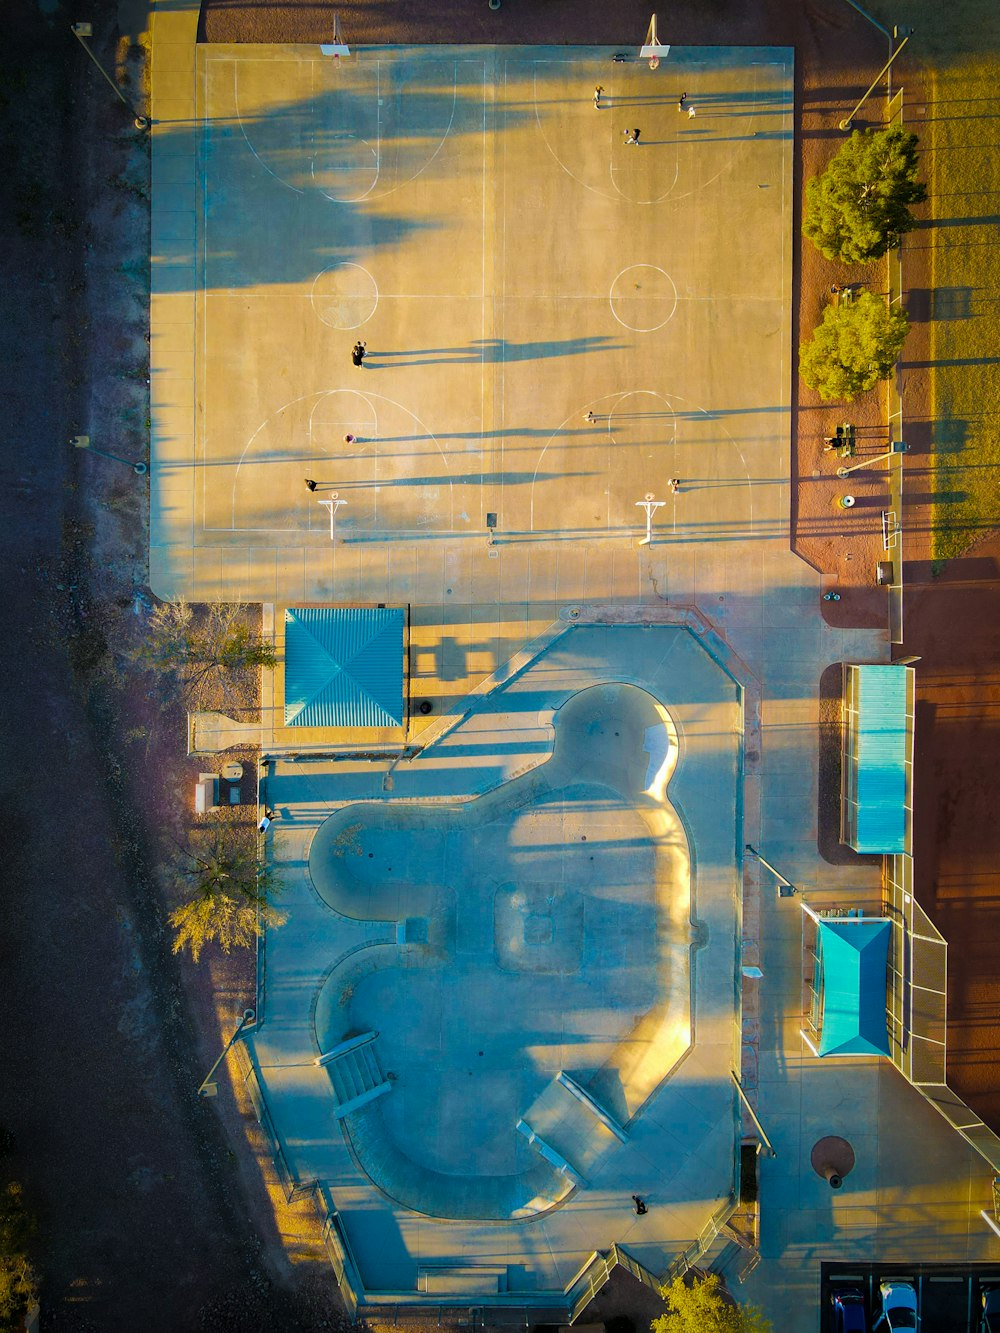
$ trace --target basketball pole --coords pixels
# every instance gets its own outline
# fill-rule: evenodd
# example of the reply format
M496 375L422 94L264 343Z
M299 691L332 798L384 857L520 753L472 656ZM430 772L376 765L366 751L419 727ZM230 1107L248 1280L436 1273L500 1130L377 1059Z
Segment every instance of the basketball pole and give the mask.
M347 501L338 497L338 492L333 492L332 499L318 499L317 503L322 506L328 508L330 515L330 538L331 542L336 542L336 513L339 508L347 503Z
M666 502L654 500L652 493L647 493L643 500L635 502L636 506L644 509L646 517L646 534L639 542L640 547L652 544L652 524L653 516L658 509L664 506Z
M640 51L640 58L648 60L650 69L654 70L658 68L661 56L665 58L669 55L670 46L661 44L658 39L657 30L657 15L654 11L651 18L645 41Z
M339 11L335 11L333 18L333 39L331 43L321 45L321 54L334 57L338 61L340 57L350 55L350 49L343 39L339 22Z

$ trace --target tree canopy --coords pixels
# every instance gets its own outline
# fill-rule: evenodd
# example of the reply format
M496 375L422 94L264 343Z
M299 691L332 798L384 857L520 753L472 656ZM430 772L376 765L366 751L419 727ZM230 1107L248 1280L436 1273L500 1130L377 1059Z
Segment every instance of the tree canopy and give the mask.
M926 186L915 178L918 170L917 137L897 126L882 130L854 131L821 174L807 182L803 226L803 232L827 258L851 263L868 262L898 246L902 235L916 225L909 206L927 199Z
M37 1278L27 1254L34 1228L33 1222L24 1208L22 1189L18 1182L6 1181L0 1188L0 1329L19 1329L24 1327L24 1316L37 1297Z
M283 887L276 874L254 853L241 847L223 829L216 829L207 846L184 851L175 864L175 877L189 897L168 917L174 932L173 952L178 953L187 948L197 963L205 946L216 942L227 954L235 947L247 947L267 928L283 925L288 916L274 907L272 899Z
M771 1324L756 1307L736 1304L722 1288L718 1274L710 1274L689 1284L682 1278L676 1278L670 1285L661 1287L661 1294L668 1307L668 1312L652 1322L652 1333L771 1333Z
M800 349L800 373L804 382L825 400L841 399L850 401L890 376L909 330L909 316L898 306L888 307L884 298L865 291L853 300L825 308L822 323Z

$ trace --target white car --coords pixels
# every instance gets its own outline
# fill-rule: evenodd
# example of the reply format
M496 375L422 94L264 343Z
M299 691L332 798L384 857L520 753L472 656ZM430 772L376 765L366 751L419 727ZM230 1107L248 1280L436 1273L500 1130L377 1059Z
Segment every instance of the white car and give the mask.
M873 1327L877 1329L884 1325L893 1333L897 1330L916 1330L918 1326L917 1299L914 1287L908 1282L887 1281L879 1284L883 1311Z

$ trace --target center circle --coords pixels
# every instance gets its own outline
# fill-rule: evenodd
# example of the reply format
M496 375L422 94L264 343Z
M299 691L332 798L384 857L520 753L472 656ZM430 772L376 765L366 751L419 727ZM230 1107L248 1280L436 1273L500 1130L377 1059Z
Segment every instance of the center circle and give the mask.
M358 328L371 318L378 304L378 287L372 275L360 265L349 262L341 262L321 271L313 281L310 293L310 299L316 314L328 326L343 330Z
M677 293L675 285L665 270L654 265L640 264L623 269L613 280L609 296L612 312L620 324L634 332L650 332L659 329L673 317L677 304Z

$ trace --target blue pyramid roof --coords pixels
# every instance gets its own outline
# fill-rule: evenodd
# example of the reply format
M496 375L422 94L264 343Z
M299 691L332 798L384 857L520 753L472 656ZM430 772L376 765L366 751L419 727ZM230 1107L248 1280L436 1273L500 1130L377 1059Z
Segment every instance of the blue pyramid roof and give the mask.
M285 613L285 690L284 719L287 726L314 727L401 727L404 717L403 692L404 612L401 608L286 608Z
M819 926L819 943L822 968L823 1004L820 1056L856 1054L885 1055L890 1054L886 1023L886 998L888 951L891 923L884 920L824 921Z

